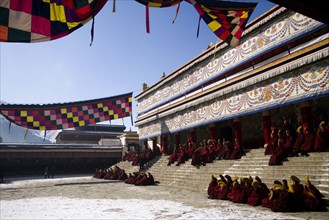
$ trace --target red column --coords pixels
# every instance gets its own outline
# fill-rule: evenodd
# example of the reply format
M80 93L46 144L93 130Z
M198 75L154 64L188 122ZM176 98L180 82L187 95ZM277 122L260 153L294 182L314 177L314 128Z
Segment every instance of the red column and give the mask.
M156 149L157 145L157 140L155 137L152 141L152 150Z
M210 134L209 139L213 139L216 140L217 139L216 134L216 127L213 123L212 126L211 124L209 128Z
M312 120L313 122L312 110L310 106L304 106L300 108L301 113L301 117L303 126L308 126L309 128L313 128L313 125Z
M242 137L241 124L240 120L236 119L233 122L233 137L234 139L238 139L241 144L242 142Z
M264 138L264 144L265 144L269 143L271 131L271 116L267 113L269 112L265 112L265 115L263 112L263 122Z
M196 133L194 129L190 130L190 138L191 138L193 143L196 143Z
M175 135L175 146L179 146L180 142L180 134L178 133L176 134Z
M148 139L144 140L144 149L148 148L148 145L147 140Z
M167 154L168 139L166 135L164 136L162 136L161 139L161 148L162 154Z

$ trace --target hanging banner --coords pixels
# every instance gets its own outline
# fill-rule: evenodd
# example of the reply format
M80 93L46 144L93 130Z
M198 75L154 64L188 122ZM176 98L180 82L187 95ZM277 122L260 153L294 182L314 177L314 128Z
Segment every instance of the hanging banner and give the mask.
M100 122L132 116L132 93L128 93L126 94L105 98L86 101L58 104L36 105L22 105L0 104L0 114L4 116L8 120L18 125L29 129L44 130L58 130L83 126Z

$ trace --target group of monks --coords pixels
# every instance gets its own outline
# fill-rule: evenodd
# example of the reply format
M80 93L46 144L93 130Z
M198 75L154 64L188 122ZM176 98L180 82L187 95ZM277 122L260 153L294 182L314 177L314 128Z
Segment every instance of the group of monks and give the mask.
M93 176L94 178L110 180L121 180L128 184L132 184L141 186L150 185L154 185L155 183L153 175L149 172L139 171L141 172L134 172L132 175L130 172L128 176L125 171L125 170L120 168L116 165L106 169L96 169L96 170Z
M269 165L281 165L283 160L288 157L297 156L309 156L308 152L320 152L329 151L329 128L328 124L324 121L322 121L316 131L307 125L297 127L296 133L287 120L285 120L282 128L280 129L272 128L269 143L265 144L265 155L271 155L269 162Z
M225 139L216 141L210 138L207 143L204 139L204 141L200 143L198 147L190 140L185 144L176 146L168 159L168 166L176 162L176 167L190 159L192 159L191 164L197 167L201 165L205 166L207 162L208 164L215 160L240 159L244 152L237 138L235 140L233 145L230 141L226 141Z
M131 184L139 186L155 185L156 183L153 176L150 172L146 172L142 171L140 172L134 172L133 174L129 173L129 175L126 181L124 182L127 184Z
M111 167L106 169L107 168L101 169L96 169L96 170L93 176L94 178L110 180L126 180L128 177L124 169L119 168L119 167L115 165Z
M239 178L235 176L233 178L229 175L223 175L221 174L218 179L212 175L211 180L208 186L208 198L212 199L229 200L235 203L241 203L253 206L261 206L269 208L275 212L286 212L309 211L322 211L325 207L323 203L323 194L312 184L307 175L305 179L305 185L301 184L299 178L293 175L290 178L291 183L285 179L281 182L277 180L273 184L272 188L268 188L257 175L253 180L252 176Z
M141 151L134 151L126 152L122 159L124 161L131 161L133 166L140 166L140 170L144 169L144 167L148 162L156 157L161 155L161 151L160 151L159 147L155 147L153 150L147 147L146 147Z

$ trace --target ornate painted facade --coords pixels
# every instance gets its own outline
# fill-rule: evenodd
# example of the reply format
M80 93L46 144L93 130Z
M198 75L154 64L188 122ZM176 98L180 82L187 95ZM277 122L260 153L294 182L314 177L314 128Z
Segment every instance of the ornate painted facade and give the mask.
M329 94L329 35L327 26L303 15L287 10L282 7L277 6L253 21L247 28L239 46L232 48L222 42L204 52L194 59L143 92L135 97L138 103L138 115L136 123L140 139L154 138L167 134L177 133L203 126L206 126L228 120L233 120L249 115L262 112L282 106L290 105L322 97L326 98Z

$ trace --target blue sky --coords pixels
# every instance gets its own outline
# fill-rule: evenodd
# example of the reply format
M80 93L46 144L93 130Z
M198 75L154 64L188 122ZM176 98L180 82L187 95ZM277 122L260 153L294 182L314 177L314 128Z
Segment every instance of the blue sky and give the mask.
M174 24L172 23L176 12L176 6L168 8L150 8L150 33L146 33L145 22L145 6L132 0L116 0L116 13L112 12L112 0L109 0L95 18L94 40L91 46L91 21L66 37L51 41L36 43L0 43L0 100L13 104L41 104L70 102L87 100L113 96L133 92L133 97L139 94L144 82L150 86L157 82L164 72L168 75L205 50L211 42L216 43L218 38L208 28L205 23L201 21L199 38L197 38L197 26L199 17L192 5L182 2L178 16ZM260 0L249 22L269 9L275 6L272 2ZM129 117L124 120L127 129L136 130L131 124ZM133 110L134 120L136 120L137 109L136 102L133 100ZM122 119L112 122L112 124L122 124Z

